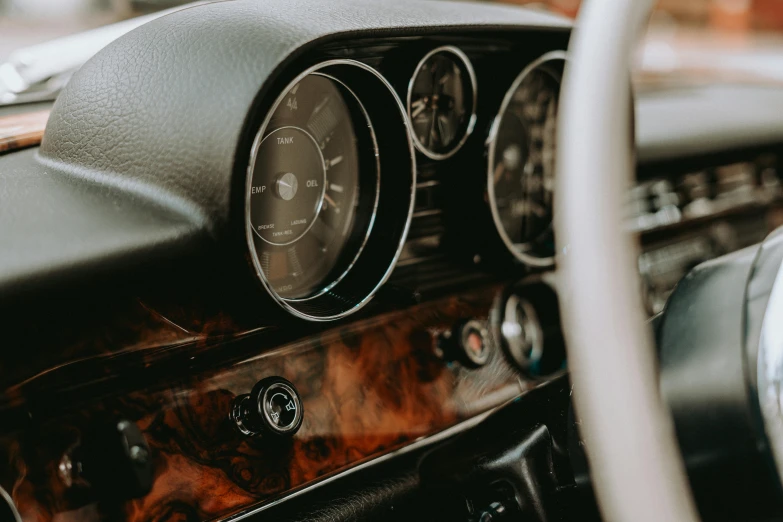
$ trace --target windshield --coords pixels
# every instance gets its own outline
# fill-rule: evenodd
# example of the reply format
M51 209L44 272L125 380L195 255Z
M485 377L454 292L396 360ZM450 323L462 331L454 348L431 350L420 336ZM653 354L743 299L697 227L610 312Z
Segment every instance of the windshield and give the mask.
M5 60L14 50L134 17L169 8L186 3L185 1L167 0L0 0L0 60Z
M185 0L0 0L0 60L4 60L16 49L135 17L186 4ZM777 0L661 0L658 7L659 14L654 21L664 26L674 23L680 26L695 28L702 27L712 27L737 32L753 32L783 29L783 5ZM579 7L579 0L511 0L507 3L522 4L574 17Z
M665 83L701 82L722 79L749 81L783 81L783 40L780 35L783 24L783 2L776 0L661 0L639 55L639 78L647 87ZM181 0L0 0L0 105L4 105L53 99L78 67L109 42L141 24L189 3ZM580 0L505 0L509 2L573 17L579 9Z

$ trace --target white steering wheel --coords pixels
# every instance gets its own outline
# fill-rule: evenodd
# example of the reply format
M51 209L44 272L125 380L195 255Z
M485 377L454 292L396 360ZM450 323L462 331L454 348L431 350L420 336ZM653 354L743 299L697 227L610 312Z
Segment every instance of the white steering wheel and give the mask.
M630 103L630 65L637 41L654 3L650 0L584 0L570 44L570 55L564 78L559 119L555 218L563 319L576 409L591 468L592 478L601 512L606 522L696 522L698 518L675 437L672 421L659 393L657 367L651 334L644 318L636 268L637 245L624 227L623 204L633 169Z

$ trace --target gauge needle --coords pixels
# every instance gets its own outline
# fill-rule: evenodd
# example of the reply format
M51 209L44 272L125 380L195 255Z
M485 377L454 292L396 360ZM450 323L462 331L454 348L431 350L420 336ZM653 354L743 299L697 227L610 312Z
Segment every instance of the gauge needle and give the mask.
M334 207L336 213L339 213L340 211L339 207L333 199L326 193L324 193L324 198L327 202L327 203L333 207Z
M534 224L532 219L529 219L532 208L531 194L532 184L532 173L527 166L524 169L522 181L522 199L525 203L525 215L523 218L523 227L525 231L525 236L530 239L534 229Z
M430 128L430 145L434 143L437 144L440 143L436 134L437 114L433 111L432 118Z
M427 105L428 97L423 98L418 100L411 105L413 109L411 116L412 119L414 119L426 109Z
M444 121L448 121L445 115L440 115L437 119L439 134L443 143L448 143L451 141L452 137L450 130L447 125Z
M496 167L494 173L494 183L496 184L499 182L505 171L504 165L501 161Z
M311 116L312 118L312 115L315 115L321 111L324 107L330 101L330 97L326 96L314 109Z
M533 213L539 217L542 218L546 217L547 213L546 208L541 205L535 202L530 201L528 204Z

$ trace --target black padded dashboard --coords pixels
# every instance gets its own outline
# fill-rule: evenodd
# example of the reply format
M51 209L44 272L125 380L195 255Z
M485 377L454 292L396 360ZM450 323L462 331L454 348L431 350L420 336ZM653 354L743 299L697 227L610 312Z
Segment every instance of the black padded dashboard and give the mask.
M571 22L536 11L485 4L418 1L386 2L346 1L337 9L328 1L265 2L234 0L200 5L160 18L115 41L87 63L76 75L54 105L41 148L0 156L0 295L4 299L63 282L81 283L100 275L123 274L167 262L197 264L199 259L223 255L241 258L242 185L252 138L274 95L295 75L312 64L335 58L361 61L382 72L403 99L410 70L425 51L439 45L456 45L467 53L479 74L479 106L476 130L458 157L440 164L417 154L419 183L442 178L451 170L484 172L484 140L504 90L523 66L547 50L566 49ZM748 110L747 101L763 95L768 107L783 105L783 91L777 88L735 85L642 92L637 95L638 160L649 176L689 159L704 163L707 156L731 152L741 157L747 150L783 142L783 126L771 116L777 111ZM427 216L430 191L423 188L418 195L411 239L443 230L438 217ZM395 282L409 280L407 269L399 268ZM435 263L431 269L443 273L444 265Z
M241 193L252 138L276 91L307 66L333 57L360 60L389 72L398 65L394 47L425 49L440 42L462 45L478 62L482 53L496 61L487 60L481 100L494 88L496 104L515 74L539 51L566 48L570 21L539 12L484 4L409 1L391 2L346 1L336 10L332 2L273 2L236 0L198 5L157 19L110 44L80 69L54 104L40 150L9 155L0 161L0 175L3 179L1 244L15 255L0 259L0 288L4 297L53 282L148 266L159 261L193 260L216 250L239 252L242 214ZM502 80L490 89L494 79L490 65ZM404 89L400 75L398 94L403 97ZM497 61L512 57L513 66ZM476 132L476 147L484 145ZM93 205L96 196L104 203ZM413 66L421 56L411 57ZM479 123L486 128L489 117ZM35 210L45 203L45 212Z
M519 9L483 5L409 1L381 2L347 1L335 10L332 2L265 2L236 0L193 7L153 21L108 46L82 68L56 102L41 147L41 159L48 164L143 184L167 195L167 204L203 224L215 236L229 219L232 182L239 161L242 170L249 145L241 140L256 133L246 127L278 76L299 72L287 68L294 60L321 46L368 37L403 36L541 29L566 31L569 24L559 18Z

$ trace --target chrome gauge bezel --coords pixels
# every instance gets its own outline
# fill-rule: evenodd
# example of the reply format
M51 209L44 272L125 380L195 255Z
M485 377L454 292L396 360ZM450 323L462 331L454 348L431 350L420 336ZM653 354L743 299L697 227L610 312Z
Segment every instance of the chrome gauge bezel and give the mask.
M9 515L13 518L8 522L22 522L22 517L12 497L4 488L0 487L0 502L4 503L6 508L5 516ZM67 473L65 479L68 480L72 480L69 468L65 468ZM3 509L0 509L0 513L2 513ZM2 520L7 520L4 516ZM61 470L60 476L63 477ZM71 464L70 460L66 461ZM62 463L60 468L62 469Z
M409 131L408 119L401 100L387 80L370 66L354 60L336 59L319 63L304 70L284 87L270 106L254 138L246 170L244 221L246 241L254 274L264 289L280 307L296 317L311 321L329 321L339 319L357 311L367 304L390 275L402 251L411 221L415 202L416 170L414 146ZM275 112L291 89L309 75L317 75L325 77L336 83L350 95L361 110L372 140L376 177L374 202L371 216L364 216L366 231L355 255L338 276L324 282L324 286L311 295L300 298L284 298L277 293L264 274L255 243L256 234L251 225L251 191L254 169L259 147ZM389 124L377 131L373 126L373 113L388 111L399 117L399 127ZM356 90L367 92L369 88L389 99L374 100ZM395 242L378 249L383 237L389 236ZM402 208L399 199L402 195L410 201ZM396 198L397 210L390 211L392 197ZM387 209L380 218L378 210L385 205ZM375 271L374 276L363 277L362 273ZM364 81L347 81L357 75ZM364 262L364 271L360 266L364 257L373 261ZM380 189L382 177L385 184L384 190ZM383 174L387 169L391 172L383 179ZM387 168L395 161L397 168ZM386 138L385 143L379 139L379 134ZM375 85L368 85L367 79L374 81ZM368 107L362 100L375 105ZM384 146L393 152L384 151Z
M560 61L565 63L567 56L566 51L551 51L541 56L526 66L516 78L507 91L504 97L499 110L494 119L487 140L487 171L486 182L487 200L496 230L509 252L519 261L531 267L540 268L548 268L554 265L555 257L554 253L550 256L536 256L524 251L520 251L508 235L498 213L493 179L493 175L495 167L494 160L498 135L502 118L508 109L514 95L523 81L534 71L547 63ZM557 80L558 84L562 84L562 73ZM550 229L554 226L550 223Z
M411 136L416 149L429 158L435 160L443 160L451 157L459 151L473 132L477 119L477 79L471 61L465 53L457 47L452 45L444 45L431 50L419 61L408 83L406 103L406 115L409 122ZM426 62L433 56L440 53L449 53L453 55L464 65L469 77L472 91L472 111L464 134L451 150L444 153L437 153L427 148L418 138L413 131L411 114L412 92L415 81Z

